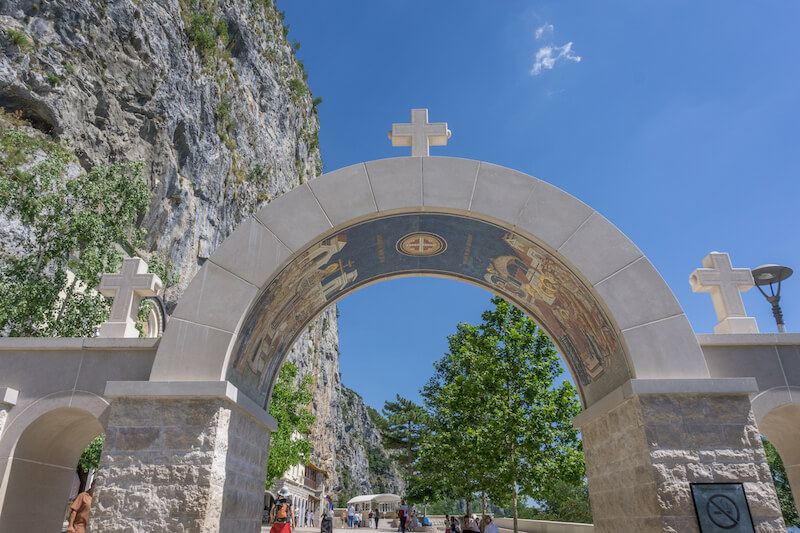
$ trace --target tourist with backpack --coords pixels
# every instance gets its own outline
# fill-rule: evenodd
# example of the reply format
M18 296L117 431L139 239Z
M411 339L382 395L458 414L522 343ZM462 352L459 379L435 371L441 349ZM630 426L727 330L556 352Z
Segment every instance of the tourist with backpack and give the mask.
M400 504L398 508L397 515L399 519L401 532L404 533L406 532L406 521L408 514L408 508L405 504L404 500L401 500Z
M296 527L294 520L293 506L288 498L291 492L285 487L283 487L278 491L279 499L273 507L272 520L273 525L269 533L291 533L292 527Z

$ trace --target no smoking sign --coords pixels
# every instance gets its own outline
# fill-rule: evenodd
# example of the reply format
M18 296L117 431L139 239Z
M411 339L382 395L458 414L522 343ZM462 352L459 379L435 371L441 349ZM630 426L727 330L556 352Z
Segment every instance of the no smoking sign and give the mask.
M728 484L691 484L692 492L701 533L753 533L754 530L743 486L739 483L732 483Z

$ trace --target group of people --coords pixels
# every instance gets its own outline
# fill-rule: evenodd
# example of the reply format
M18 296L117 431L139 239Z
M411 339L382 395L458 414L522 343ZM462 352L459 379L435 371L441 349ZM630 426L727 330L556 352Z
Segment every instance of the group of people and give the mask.
M350 503L345 514L344 510L341 516L343 527L346 523L349 528L356 528L361 527L361 514L356 511L354 506ZM377 509L370 509L368 515L366 527L372 527L372 523L374 519L375 528L377 529L379 525L380 513Z
M469 515L464 515L460 524L456 516L445 515L445 533L481 533L481 529L478 524L477 520ZM499 533L499 529L497 525L493 520L491 516L486 515L484 519L484 524L483 533Z

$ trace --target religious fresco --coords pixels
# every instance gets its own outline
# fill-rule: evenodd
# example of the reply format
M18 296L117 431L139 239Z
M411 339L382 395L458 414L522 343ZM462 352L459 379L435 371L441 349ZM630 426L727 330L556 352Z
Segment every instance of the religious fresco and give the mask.
M256 301L242 324L232 356L227 378L249 396L264 405L272 378L277 374L279 365L304 326L329 305L358 287L383 278L412 273L444 275L469 280L505 297L523 309L547 332L568 364L585 403L591 404L630 377L621 341L612 324L586 286L566 267L543 248L521 236L487 223L452 215L432 214L407 214L367 221L347 229L310 247L278 274Z

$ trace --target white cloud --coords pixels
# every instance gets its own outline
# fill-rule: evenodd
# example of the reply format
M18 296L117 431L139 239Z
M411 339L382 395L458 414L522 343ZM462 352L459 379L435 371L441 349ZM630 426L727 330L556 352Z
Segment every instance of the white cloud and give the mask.
M540 39L546 32L549 33L553 32L554 28L553 24L547 23L543 24L543 25L536 29L535 34L535 39Z
M531 75L538 75L545 69L553 69L556 62L561 59L576 62L581 62L581 57L573 53L572 48L573 42L569 42L562 46L544 46L537 51L535 58L535 62L530 72Z

